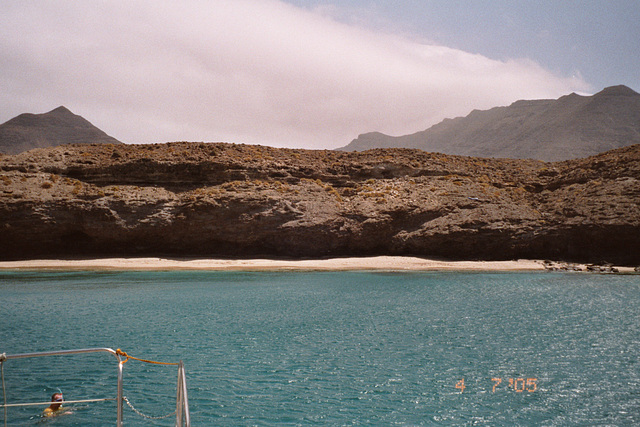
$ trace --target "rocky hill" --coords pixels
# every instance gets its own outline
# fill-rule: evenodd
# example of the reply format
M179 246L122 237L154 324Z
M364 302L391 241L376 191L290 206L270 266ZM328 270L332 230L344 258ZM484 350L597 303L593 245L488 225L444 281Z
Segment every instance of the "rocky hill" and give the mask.
M484 111L475 110L465 117L446 120L426 130L410 135L394 137L375 132L361 135L341 150L350 151L360 151L373 148L403 147L450 154L485 157L536 159L547 161L557 161L587 157L609 150L640 143L640 94L625 86L608 87L593 96L568 95L555 100L518 101L507 107L499 107Z
M0 125L0 153L15 154L37 148L42 148L73 143L102 143L121 144L117 139L111 137L80 116L74 114L65 107L61 106L47 113L39 114L22 114Z
M386 255L410 255L464 259L548 258L557 260L640 265L640 145L618 149L586 159L549 163L533 160L483 159L430 153L408 149L380 149L362 152L313 151L226 144L171 143L155 145L74 145L35 150L13 156L0 156L0 259L142 255L229 257L305 257Z

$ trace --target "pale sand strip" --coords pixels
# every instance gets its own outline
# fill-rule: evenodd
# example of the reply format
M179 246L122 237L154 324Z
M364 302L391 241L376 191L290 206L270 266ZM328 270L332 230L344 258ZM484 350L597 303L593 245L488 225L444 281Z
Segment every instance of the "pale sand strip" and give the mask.
M499 261L441 261L413 257L381 256L377 257L300 260L242 259L173 259L151 258L114 258L75 260L46 260L0 261L0 270L45 270L49 269L76 270L230 270L259 271L282 270L325 271L366 270L397 271L458 270L465 271L525 271L544 270L542 262L535 260Z
M0 270L192 270L247 271L281 271L285 270L302 271L368 271L437 271L441 270L460 271L544 271L543 261L537 260L488 261L443 261L412 257L390 256L379 256L377 257L364 257L300 260L246 259L174 259L152 258L110 258L75 260L44 260L0 261ZM620 273L633 273L633 267L617 267ZM586 271L586 265L576 265Z

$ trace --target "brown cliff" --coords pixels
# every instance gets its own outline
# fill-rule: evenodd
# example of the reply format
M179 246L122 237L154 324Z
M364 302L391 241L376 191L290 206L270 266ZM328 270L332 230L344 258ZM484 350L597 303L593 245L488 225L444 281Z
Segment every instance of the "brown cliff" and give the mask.
M551 163L532 160L484 159L431 153L409 149L379 149L362 152L345 152L281 149L259 146L224 144L171 143L152 145L73 145L42 149L0 158L0 259L71 256L150 255L226 257L270 256L297 257L356 256L388 254L471 259L547 258L588 262L609 262L625 265L640 265L640 144L585 159Z

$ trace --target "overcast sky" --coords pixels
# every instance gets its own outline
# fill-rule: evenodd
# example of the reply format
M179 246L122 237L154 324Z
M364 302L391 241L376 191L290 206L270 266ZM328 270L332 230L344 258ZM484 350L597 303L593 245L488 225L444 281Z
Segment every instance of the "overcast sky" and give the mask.
M392 0L193 0L170 1L0 0L0 124L23 112L42 113L63 105L123 142L214 141L330 149L346 145L359 134L375 130L398 136L423 130L445 118L467 115L472 109L486 109L522 99L555 98L572 92L593 93L607 86L623 84L640 91L640 1Z

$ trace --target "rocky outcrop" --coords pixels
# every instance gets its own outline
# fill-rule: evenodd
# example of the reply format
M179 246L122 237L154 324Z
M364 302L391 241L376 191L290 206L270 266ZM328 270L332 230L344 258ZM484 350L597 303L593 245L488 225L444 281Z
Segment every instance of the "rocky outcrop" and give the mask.
M28 113L22 114L0 125L0 153L9 154L16 154L36 148L42 148L73 143L103 143L120 144L119 141L103 132L81 116L74 114L62 105L50 112L41 114L32 114Z
M530 160L488 159L445 155L409 149L381 149L351 153L345 152L281 149L249 145L174 143L151 145L74 145L43 149L0 158L0 259L72 256L155 255L225 257L305 257L386 255L411 255L460 259L499 259L534 258L625 265L640 265L640 145L627 147L585 159L553 163Z
M525 158L554 161L582 158L613 149L640 143L640 94L623 85L606 88L592 96L581 96L574 93L555 100L520 100L507 107L498 107L484 111L473 110L468 116L445 120L424 131L409 135L394 137L375 132L361 135L342 149L348 151L360 151L373 148L397 147L416 148L432 152L471 156L513 158Z

